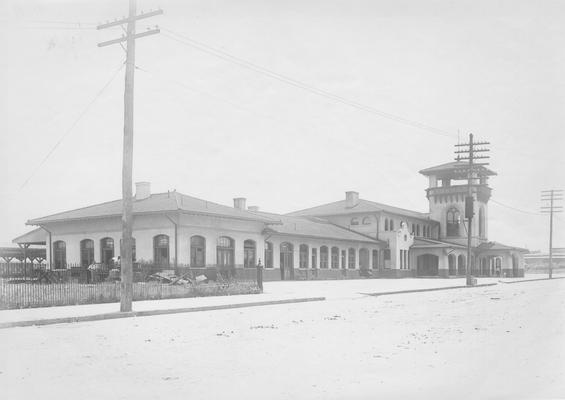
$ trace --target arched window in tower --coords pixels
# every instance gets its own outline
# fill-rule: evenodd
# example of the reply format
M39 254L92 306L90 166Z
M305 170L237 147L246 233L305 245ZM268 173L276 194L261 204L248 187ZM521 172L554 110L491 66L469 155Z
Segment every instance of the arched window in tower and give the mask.
M384 230L387 231L389 230L389 222L388 218L385 218Z
M448 210L446 216L446 232L447 236L459 236L460 213L457 209L453 207Z
M482 238L486 238L485 221L485 214L484 207L481 206L479 210L479 237Z
M394 221L391 219L389 222L389 230L392 231L394 230Z

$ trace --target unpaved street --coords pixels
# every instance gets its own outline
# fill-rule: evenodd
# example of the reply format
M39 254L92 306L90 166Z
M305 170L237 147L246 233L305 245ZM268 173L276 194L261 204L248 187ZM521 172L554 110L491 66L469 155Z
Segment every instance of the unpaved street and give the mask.
M98 399L102 398L121 399L217 399L234 398L267 399L484 398L565 398L565 279L500 285L492 287L375 297L330 298L325 302L265 307L39 327L0 330L0 396L7 399Z

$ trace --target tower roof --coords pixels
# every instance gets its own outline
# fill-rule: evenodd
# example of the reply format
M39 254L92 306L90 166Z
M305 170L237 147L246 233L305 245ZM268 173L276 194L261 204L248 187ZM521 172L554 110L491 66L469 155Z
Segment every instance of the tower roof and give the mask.
M424 169L419 172L423 175L427 176L434 175L440 177L450 178L457 179L463 179L467 178L469 164L464 161L455 161L443 164ZM474 168L478 175L483 176L490 176L497 175L495 172L489 169L482 165L476 165Z

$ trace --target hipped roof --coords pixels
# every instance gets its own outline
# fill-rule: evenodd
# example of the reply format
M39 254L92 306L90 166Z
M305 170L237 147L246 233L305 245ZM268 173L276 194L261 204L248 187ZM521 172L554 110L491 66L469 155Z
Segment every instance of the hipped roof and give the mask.
M266 229L266 233L297 236L344 241L353 241L377 244L384 242L368 236L339 226L318 218L297 217L261 212L256 212L256 214L278 219L281 224L271 225Z
M359 199L357 205L351 207L347 207L346 199L306 209L293 212L286 214L289 216L321 216L338 215L364 213L372 213L384 211L388 213L421 219L428 220L429 216L428 214L396 207L363 199Z
M256 221L267 223L277 223L276 220L263 216L254 214L250 212L200 199L173 191L172 192L152 194L147 198L140 200L134 200L133 205L133 211L134 215L147 214L154 214L170 212L178 212L192 214L214 216L243 220ZM108 202L68 211L30 220L26 223L29 225L40 225L48 223L108 217L118 217L122 215L122 199Z

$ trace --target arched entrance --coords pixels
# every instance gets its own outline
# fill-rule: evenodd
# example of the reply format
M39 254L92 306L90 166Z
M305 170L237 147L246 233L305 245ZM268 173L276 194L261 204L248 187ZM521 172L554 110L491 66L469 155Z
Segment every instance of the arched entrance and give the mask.
M417 257L417 270L418 276L438 276L439 258L438 256L431 254L425 254Z
M368 270L370 267L370 260L369 253L368 249L364 248L363 248L359 250L359 263L360 269L363 269Z
M458 256L457 264L458 270L458 275L465 275L466 273L466 260L465 256L461 254L461 255Z
M453 254L449 254L448 259L448 264L449 274L450 276L454 276L457 275L456 256Z
M280 262L281 280L294 280L293 251L293 244L286 242L280 244Z

